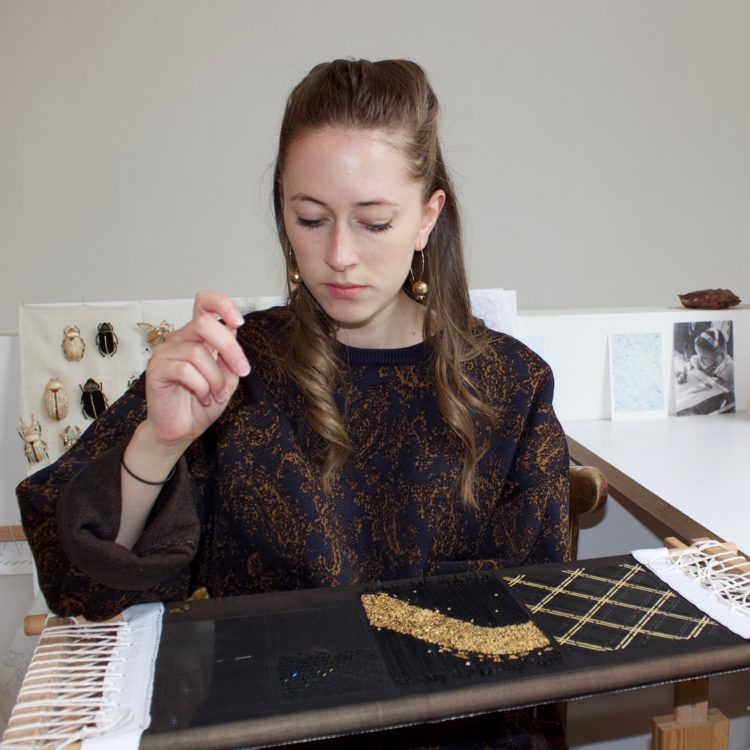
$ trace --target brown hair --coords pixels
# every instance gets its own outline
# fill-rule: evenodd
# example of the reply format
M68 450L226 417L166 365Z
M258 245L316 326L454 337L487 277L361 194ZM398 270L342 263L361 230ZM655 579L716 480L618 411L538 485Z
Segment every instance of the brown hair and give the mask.
M281 187L281 176L291 143L308 132L328 126L362 129L381 129L393 134L411 168L411 176L422 186L425 201L436 189L445 191L445 204L424 250L427 260L423 277L430 287L425 303L424 338L433 348L433 367L439 409L463 444L463 470L459 495L466 504L475 505L473 487L476 464L486 448L477 444L477 419L481 417L494 421L493 412L476 396L476 389L465 372L465 364L480 352L485 342L472 315L464 264L460 213L453 184L443 161L438 136L439 103L421 66L407 60L360 61L337 60L316 66L290 93L282 122L274 178L274 206L278 233L289 271L293 271L292 249L284 226ZM324 486L328 487L350 452L349 438L333 395L334 387L343 377L334 349L335 321L331 321L305 286L289 284L289 298L292 314L289 351L285 353L285 366L305 394L310 424L327 445L322 467ZM404 282L404 291L411 296L408 279Z

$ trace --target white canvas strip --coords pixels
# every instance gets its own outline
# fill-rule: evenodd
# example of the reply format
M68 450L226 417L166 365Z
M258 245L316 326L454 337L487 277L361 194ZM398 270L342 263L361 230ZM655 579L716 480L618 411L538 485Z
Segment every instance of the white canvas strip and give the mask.
M670 587L711 617L744 638L750 638L750 573L741 571L740 566L746 566L748 561L743 557L730 558L724 557L720 560L706 552L707 548L720 546L716 540L708 540L680 550L670 550L664 548L637 550L631 553L638 561L653 572Z

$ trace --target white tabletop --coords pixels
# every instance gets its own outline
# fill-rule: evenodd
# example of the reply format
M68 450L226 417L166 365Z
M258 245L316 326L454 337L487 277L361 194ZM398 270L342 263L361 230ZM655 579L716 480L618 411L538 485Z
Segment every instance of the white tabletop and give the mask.
M723 539L733 541L745 552L750 552L750 415L745 413L707 416L669 417L661 419L618 421L605 420L565 421L564 426L567 435L671 506Z

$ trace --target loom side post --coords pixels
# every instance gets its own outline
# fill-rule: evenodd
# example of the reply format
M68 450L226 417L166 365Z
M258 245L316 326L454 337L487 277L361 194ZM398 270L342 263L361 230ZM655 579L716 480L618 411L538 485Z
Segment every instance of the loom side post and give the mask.
M708 707L709 689L709 677L674 683L674 708L672 714L654 717L652 732L652 750L727 750L729 737L729 721L719 709L712 709ZM664 540L669 549L685 549L686 545L672 536ZM724 553L732 547L728 545L719 552Z

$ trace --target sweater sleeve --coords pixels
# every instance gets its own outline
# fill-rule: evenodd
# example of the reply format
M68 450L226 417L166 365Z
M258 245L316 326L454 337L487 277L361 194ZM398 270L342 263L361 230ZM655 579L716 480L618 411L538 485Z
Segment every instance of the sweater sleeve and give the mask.
M200 535L200 524L186 459L181 458L174 477L161 491L142 535L131 550L113 542L119 528L121 508L120 483L120 460L134 429L145 416L145 399L142 378L88 428L75 446L53 464L35 473L19 484L16 491L25 532L35 558L40 586L50 608L60 615L82 615L92 619L107 619L131 604L187 598L190 586L190 565L195 555Z
M553 410L552 402L554 383L552 372L545 363L544 372L531 404L520 440L506 481L507 505L515 511L516 540L517 538L515 565L537 564L561 561L569 558L569 456L564 432Z

